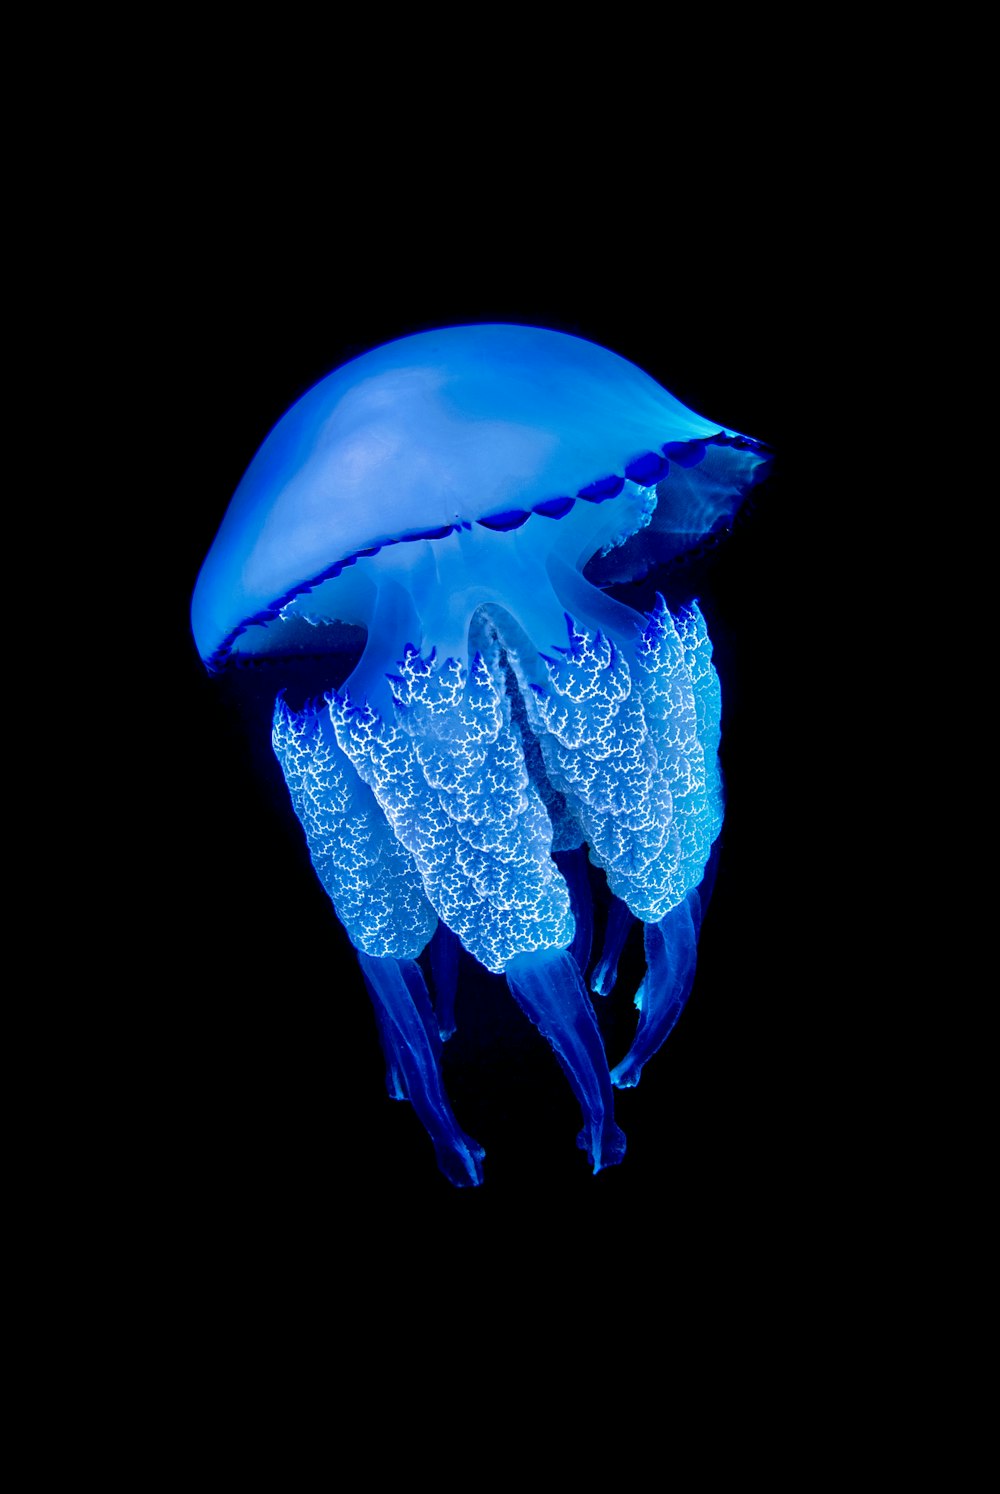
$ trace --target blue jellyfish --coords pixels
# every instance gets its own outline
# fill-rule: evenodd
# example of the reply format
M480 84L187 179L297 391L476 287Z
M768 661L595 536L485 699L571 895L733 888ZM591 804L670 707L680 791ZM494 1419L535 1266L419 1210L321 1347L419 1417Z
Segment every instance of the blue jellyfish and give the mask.
M692 987L707 871L724 814L719 761L720 693L704 619L695 601L672 612L658 592L648 612L629 607L614 594L724 529L768 463L761 444L692 413L640 369L603 347L557 331L505 324L450 327L403 338L356 357L311 388L272 429L241 481L199 575L192 603L193 637L210 672L252 658L354 653L349 673L297 710L279 693L271 737L315 869L357 953L385 1052L389 1093L412 1104L431 1137L441 1171L458 1187L481 1183L483 1148L460 1128L442 1082L442 1043L453 1033L460 944L484 969L505 976L513 999L549 1042L582 1108L580 1143L595 1172L621 1160L626 1141L614 1118L614 1088L631 1087L674 1026ZM610 1070L592 999L610 995L624 943L636 919L644 925L646 972L634 997L639 1016L630 1048ZM603 947L593 961L590 858L610 896Z

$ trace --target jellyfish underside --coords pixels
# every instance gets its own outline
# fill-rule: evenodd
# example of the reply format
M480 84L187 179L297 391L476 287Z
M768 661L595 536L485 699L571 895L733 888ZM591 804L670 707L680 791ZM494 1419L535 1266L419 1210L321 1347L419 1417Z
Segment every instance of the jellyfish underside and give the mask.
M704 620L695 602L672 614L660 595L647 613L609 596L602 585L640 577L681 546L676 476L669 522L660 484L623 480L612 497L502 526L462 522L448 534L386 545L294 596L271 626L264 651L333 621L365 628L365 649L347 680L297 711L278 696L272 741L306 837L313 865L355 947L376 1013L391 1095L410 1101L431 1137L442 1173L458 1187L481 1183L483 1149L464 1133L451 1109L441 1076L442 1043L454 1029L456 938L485 969L504 976L517 1004L549 1043L580 1104L584 1125L577 1140L596 1172L622 1159L626 1143L613 1114L613 1088L632 1087L675 1023L693 983L703 875L723 818L718 757L720 696ZM599 1000L613 992L620 953L636 918L643 922L647 971L634 998L640 1014L632 1047L610 1071L587 983ZM605 877L610 899L604 947L591 967L589 886L577 863L583 847ZM694 453L725 476L727 452ZM428 949L434 1000L418 959Z

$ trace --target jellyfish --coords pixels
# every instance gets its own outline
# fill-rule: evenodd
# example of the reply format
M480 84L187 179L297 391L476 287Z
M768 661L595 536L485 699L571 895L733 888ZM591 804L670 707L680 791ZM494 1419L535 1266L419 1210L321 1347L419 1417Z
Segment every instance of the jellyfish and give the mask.
M626 1140L614 1117L614 1090L632 1087L677 1022L694 982L698 935L724 810L719 758L721 694L704 618L695 599L672 611L658 591L648 610L630 606L619 593L725 529L769 462L761 443L695 415L638 367L596 343L546 328L496 324L449 327L402 338L354 358L309 389L272 429L241 480L199 574L192 602L193 638L210 673L253 660L328 654L332 675L320 695L295 704L277 694L271 739L316 872L354 948L376 1016L390 1096L410 1102L431 1138L441 1172L458 1187L482 1183L484 1149L463 1130L444 1089L443 1045L456 1028L459 951L506 980L512 999L548 1042L581 1107L579 1143L595 1173L622 1160ZM635 921L642 922L646 971L633 997L638 1013L632 1045L610 1066L594 1008L615 990L619 958ZM609 898L602 947L594 959L590 861ZM354 648L346 678L333 666Z

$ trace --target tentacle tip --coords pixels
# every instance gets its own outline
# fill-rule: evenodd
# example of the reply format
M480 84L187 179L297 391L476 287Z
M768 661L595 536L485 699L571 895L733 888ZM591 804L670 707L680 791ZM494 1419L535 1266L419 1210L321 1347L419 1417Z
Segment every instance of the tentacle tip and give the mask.
M464 1171L456 1176L451 1173L451 1179L458 1187L477 1187L482 1185L484 1180L482 1162L485 1156L485 1149L477 1143L471 1142L464 1148L464 1154L460 1161L464 1164Z
M626 1150L626 1138L624 1132L612 1121L608 1121L596 1137L586 1126L577 1137L577 1147L587 1152L594 1175L611 1166L619 1164L623 1160Z
M438 1165L441 1172L453 1186L460 1188L481 1186L484 1180L482 1162L485 1156L485 1150L478 1142L467 1136L453 1136L436 1148Z

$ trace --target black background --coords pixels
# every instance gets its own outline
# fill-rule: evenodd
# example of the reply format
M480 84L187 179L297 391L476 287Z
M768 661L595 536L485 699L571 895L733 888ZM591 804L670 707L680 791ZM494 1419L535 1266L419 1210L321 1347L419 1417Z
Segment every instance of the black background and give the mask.
M160 355L147 360L147 432L165 522L146 510L158 598L156 663L129 666L156 721L158 804L156 846L141 855L150 995L137 1015L130 1084L142 1098L143 1153L154 1217L174 1259L226 1277L316 1270L332 1251L359 1284L409 1261L429 1293L482 1272L483 1255L528 1279L582 1252L589 1271L681 1272L709 1252L728 1282L808 1252L824 1228L841 1160L833 955L820 923L830 829L823 785L838 746L818 723L816 691L829 559L822 527L826 481L804 454L816 435L819 368L836 338L818 284L789 273L800 248L793 217L777 226L767 194L746 190L736 205L712 190L584 208L582 198L544 207L510 189L488 204L367 197L363 208L263 232L261 204L248 195L227 214L193 203L180 231L164 224L170 251L144 290L143 315ZM410 1109L387 1099L374 1020L348 941L315 877L267 736L276 683L264 671L234 688L205 674L190 638L187 609L199 566L247 462L288 405L333 367L379 342L438 325L493 320L547 325L603 343L638 364L698 413L771 444L775 470L730 538L695 579L722 674L727 815L716 890L702 932L697 984L677 1030L616 1109L629 1143L624 1163L593 1178L575 1142L580 1116L557 1063L498 982L464 981L444 1074L459 1122L487 1148L483 1188L455 1191L437 1171L431 1146ZM615 994L614 1062L626 1043L630 991L625 975ZM143 804L134 802L136 839L146 845Z

